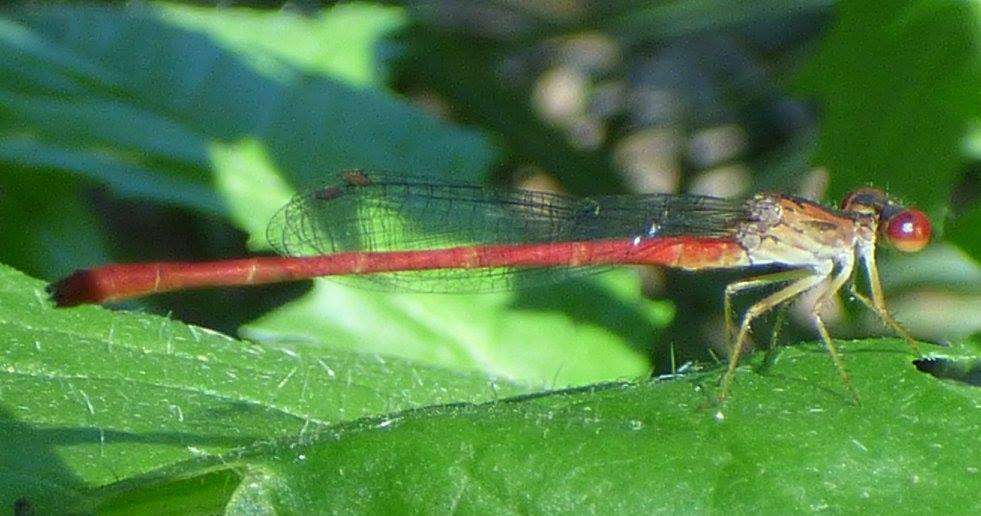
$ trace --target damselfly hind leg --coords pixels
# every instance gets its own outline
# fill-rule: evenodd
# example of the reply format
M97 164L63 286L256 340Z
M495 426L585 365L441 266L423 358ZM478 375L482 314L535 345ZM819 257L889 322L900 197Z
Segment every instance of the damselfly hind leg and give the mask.
M730 354L728 366L722 379L719 397L719 401L723 401L727 398L740 356L745 346L753 320L785 302L816 286L830 274L831 265L818 271L803 269L795 271L798 275L805 275L789 285L757 302L748 308L745 313ZM776 273L782 276L772 283L789 280L786 273Z
M728 284L724 292L724 308L725 342L729 347L728 351L730 356L732 355L732 345L735 339L735 326L733 322L734 312L732 298L741 292L787 282L808 276L812 274L810 270L795 269L792 270L752 277ZM780 306L777 320L771 333L770 343L764 363L769 364L773 353L776 348L781 326L786 316L790 304L785 303ZM751 344L751 337L747 337L746 345Z
M724 319L726 344L730 346L734 343L735 327L733 320L734 311L732 305L732 297L743 291L764 287L799 279L814 274L810 271L805 269L793 269L793 270L778 272L744 279L727 285L724 292ZM730 347L730 355L733 349Z
M787 301L776 308L776 314L774 323L771 331L770 342L765 352L762 364L758 369L759 373L764 374L773 364L776 358L779 345L779 338L784 324L785 324L792 300Z

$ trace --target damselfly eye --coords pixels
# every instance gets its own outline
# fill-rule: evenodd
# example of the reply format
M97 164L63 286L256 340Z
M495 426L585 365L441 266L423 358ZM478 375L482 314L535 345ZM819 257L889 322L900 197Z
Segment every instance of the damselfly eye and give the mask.
M929 220L923 212L915 209L907 209L898 213L886 221L884 232L891 245L904 252L916 252L926 246L930 239L932 230Z

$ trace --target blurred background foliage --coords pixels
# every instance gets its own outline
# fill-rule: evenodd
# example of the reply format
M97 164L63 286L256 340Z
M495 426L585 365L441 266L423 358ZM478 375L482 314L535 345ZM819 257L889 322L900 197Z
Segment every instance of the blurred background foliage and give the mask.
M358 167L586 194L621 192L689 192L734 197L775 189L835 203L851 188L871 183L928 212L936 224L937 243L916 257L881 251L881 267L892 308L917 336L937 340L960 339L981 329L978 172L981 161L981 106L978 40L981 16L977 1L835 2L738 1L436 0L399 2L109 2L88 5L27 2L3 9L0 25L0 261L50 281L75 269L115 261L216 259L266 251L264 224L291 194L343 169ZM392 354L427 364L485 372L555 386L664 372L720 347L722 287L734 274L628 271L538 291L488 296L381 295L327 282L163 295L124 304L256 340L297 342ZM836 337L883 332L880 325L846 300L832 315ZM792 327L788 339L811 335L809 328Z

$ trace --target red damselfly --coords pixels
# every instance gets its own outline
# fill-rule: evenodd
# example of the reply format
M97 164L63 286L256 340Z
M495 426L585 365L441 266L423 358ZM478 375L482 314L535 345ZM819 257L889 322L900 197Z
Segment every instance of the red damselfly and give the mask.
M734 282L724 290L725 318L731 351L720 394L725 399L754 319L810 290L817 293L809 314L843 381L855 393L821 316L821 309L863 266L868 280L868 295L860 294L851 281L851 292L916 349L914 340L887 311L874 255L877 242L884 241L905 252L918 251L928 243L932 227L923 212L899 205L878 189L862 188L848 195L838 210L789 195L763 192L743 201L693 195L653 194L580 198L538 191L497 189L420 177L409 177L348 170L331 183L296 196L272 219L266 236L279 255L209 262L163 262L107 265L77 272L51 286L54 298L59 307L119 300L162 292L206 287L252 285L336 275L382 289L433 292L483 292L537 285L618 265L655 265L692 270L781 266L783 270ZM779 284L780 288L749 307L737 326L732 321L732 297L739 292Z

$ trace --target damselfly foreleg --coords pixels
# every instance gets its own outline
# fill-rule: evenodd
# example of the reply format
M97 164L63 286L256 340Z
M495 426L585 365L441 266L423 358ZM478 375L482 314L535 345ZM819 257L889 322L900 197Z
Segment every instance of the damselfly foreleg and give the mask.
M874 257L871 250L861 252L861 257L868 279L871 299L859 292L855 281L850 285L849 289L851 294L880 318L886 325L907 342L915 354L920 355L919 348L911 334L897 321L893 317L886 307L884 295Z

